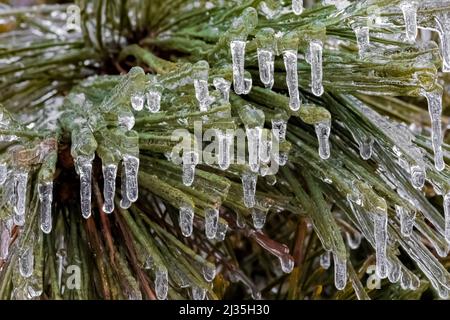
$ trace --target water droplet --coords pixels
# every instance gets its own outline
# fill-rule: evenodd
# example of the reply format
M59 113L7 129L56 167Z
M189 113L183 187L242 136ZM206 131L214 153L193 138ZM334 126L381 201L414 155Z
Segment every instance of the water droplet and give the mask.
M285 254L279 256L279 260L281 267L282 271L285 273L291 273L294 267L294 261L291 255L287 254Z

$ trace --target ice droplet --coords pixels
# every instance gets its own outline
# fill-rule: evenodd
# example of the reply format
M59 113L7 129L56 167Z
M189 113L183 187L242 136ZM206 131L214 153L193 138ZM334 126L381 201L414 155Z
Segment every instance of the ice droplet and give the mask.
M425 169L420 166L416 165L414 165L410 167L411 183L415 189L421 190L423 187L425 183L426 175Z
M218 226L219 216L219 210L216 208L208 208L206 209L205 210L205 235L206 235L208 239L214 239L216 235Z
M255 229L260 230L263 228L266 221L267 213L266 211L258 209L259 208L253 208L252 210L252 214L253 224L255 228Z
M447 192L444 196L443 202L445 218L445 237L448 243L450 244L450 192Z
M213 79L213 84L216 89L217 90L221 93L222 97L225 102L229 102L229 95L230 91L231 83L223 78L218 77Z
M159 300L165 300L167 297L169 284L168 283L168 273L166 268L164 267L160 267L156 270L155 279L155 292L158 299Z
M183 184L187 186L191 186L194 181L195 175L195 168L199 161L199 157L197 152L193 151L188 151L183 153L182 162L183 160L182 171L182 176Z
M439 34L441 44L441 48L443 60L443 64L442 71L445 72L450 72L450 14L447 12L441 12L435 15L436 26Z
M386 278L387 274L387 258L386 254L387 246L387 227L388 221L387 212L384 210L378 210L373 213L374 229L375 246L376 256L376 273L379 278L382 279Z
M292 11L297 15L301 15L303 11L303 0L292 0Z
M132 112L126 111L120 111L118 114L118 126L122 128L129 131L130 130L134 127L135 123L135 118Z
M347 281L347 262L345 258L344 259L340 258L337 254L333 254L334 263L335 279L335 285L336 289L341 290L345 288Z
M355 232L352 234L348 232L346 232L346 238L349 248L354 250L358 249L361 243L362 239L362 234L358 232Z
M413 210L410 211L401 206L395 205L396 212L400 219L400 226L401 232L403 236L410 236L413 230L415 221L416 212Z
M231 161L231 149L233 142L234 135L225 131L217 130L216 137L217 135L218 143L218 164L221 170L226 170L229 168Z
M51 233L52 227L52 212L53 190L53 182L49 182L47 183L38 185L38 190L40 202L40 213L41 211L40 220L40 227L43 232L47 234Z
M239 40L233 40L230 45L232 58L233 70L233 84L235 93L239 95L246 94L250 92L252 84L251 78L245 78L245 71L244 67L245 63L245 52L246 42Z
M401 275L401 271L399 263L395 261L389 260L388 261L388 278L391 283L397 283L400 279Z
M34 266L34 256L33 249L32 247L28 247L23 249L20 256L19 257L19 271L22 277L27 278L28 278L32 275Z
M401 2L400 7L403 13L405 24L406 32L406 36L409 42L414 43L418 33L417 20L417 4L415 1L407 0L409 1L405 1Z
M275 138L279 141L284 141L285 139L287 128L287 121L280 119L273 119L271 120L272 128L272 133Z
M331 129L331 122L329 121L325 121L315 124L315 129L318 140L319 146L318 151L319 149L319 155L322 159L327 160L330 156L330 147L329 140Z
M92 188L91 184L92 174L92 164L93 156L88 157L84 156L78 156L76 160L77 171L78 171L80 178L80 195L81 211L84 218L89 218L91 214L91 196Z
M368 138L358 142L359 145L360 155L363 160L368 160L371 158L372 154L372 148L374 141L372 138Z
M15 172L14 173L15 198L14 210L15 216L20 216L24 218L25 213L26 209L26 198L28 178L28 172L20 170Z
M228 224L222 223L219 221L218 225L215 239L219 241L224 241L225 239L228 228Z
M147 108L151 113L155 113L159 111L160 110L161 100L161 93L158 91L154 90L150 90L146 93L147 101Z
M130 99L132 108L137 111L141 111L143 109L145 100L145 96L143 94L137 93L133 95L132 95Z
M289 104L291 111L298 111L301 106L298 84L298 78L297 63L298 55L297 51L293 50L287 50L283 52L283 56L286 72L286 82L288 89L290 99Z
M331 256L330 251L325 251L320 257L319 262L321 267L326 270L329 269L329 268L331 264Z
M292 256L288 254L283 254L283 255L278 256L281 267L281 268L284 273L291 273L294 267L295 262L294 261Z
M442 149L443 135L441 122L442 110L442 98L443 92L442 88L440 88L430 92L422 91L422 95L427 99L428 103L428 108L430 116L432 127L432 144L434 152L435 166L438 171L442 171L445 167L444 157Z
M257 127L253 128L246 128L246 132L248 143L248 152L249 160L248 158L249 166L252 172L258 172L259 170L260 161L259 156L259 145L261 140L262 134L262 128L260 127Z
M320 40L312 40L309 45L309 52L308 59L311 66L311 83L312 93L317 96L321 96L323 94L324 90L322 83L323 75L322 57L323 45Z
M212 103L211 98L209 95L208 85L208 81L203 79L194 79L194 84L196 99L198 100L199 104L200 111L203 112L207 111L210 104Z
M104 186L103 190L104 198L103 211L106 213L112 213L114 210L114 200L116 185L117 165L113 164L103 165L102 171L103 169Z
M257 180L258 175L252 172L244 172L241 177L243 189L244 197L244 205L248 208L253 208L255 204L255 196Z
M266 130L263 130L262 133L259 144L259 159L261 163L266 164L270 162L271 156L272 142L269 138Z
M356 37L357 42L359 51L359 58L363 60L366 56L369 50L370 42L370 34L369 27L365 26L363 27L359 26L354 28L354 30Z
M193 230L194 210L191 205L184 205L186 206L181 206L179 210L179 225L183 236L187 237L191 236Z
M205 264L202 269L203 274L204 278L207 282L212 282L214 279L216 275L216 267L212 264Z
M206 290L202 288L197 286L193 286L192 289L192 298L195 300L204 300L206 296Z
M139 162L139 158L135 156L131 155L124 155L123 159L123 163L125 171L125 176L126 188L127 198L132 202L137 201L138 197L138 180Z
M8 171L7 164L5 163L0 163L0 186L4 184L7 178Z
M123 209L129 209L132 203L128 197L127 194L127 185L126 178L127 180L126 174L125 167L124 163L122 163L121 180L121 192L122 198L120 201L120 207Z
M262 49L258 48L257 53L259 68L260 78L265 87L271 89L274 83L274 54L272 50Z

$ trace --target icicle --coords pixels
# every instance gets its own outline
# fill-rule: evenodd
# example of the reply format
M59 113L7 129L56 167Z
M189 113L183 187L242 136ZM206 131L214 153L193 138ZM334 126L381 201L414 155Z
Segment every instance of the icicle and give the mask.
M400 206L396 205L395 206L396 212L400 219L400 223L401 231L402 235L408 237L410 236L413 230L414 226L416 212L414 210L410 211Z
M194 82L195 96L199 103L200 111L204 112L207 111L209 106L213 102L209 94L208 83L208 79L209 65L206 61L202 60L194 64L194 73L193 71Z
M366 56L369 50L370 42L370 34L368 26L362 27L359 26L354 28L354 30L359 50L359 58L363 60Z
M191 186L194 180L195 176L195 168L199 161L199 157L197 152L193 151L188 151L183 153L182 162L183 160L183 167L182 176L183 184L187 186Z
M373 213L374 228L374 232L376 257L376 273L379 278L384 279L387 275L387 258L386 254L387 246L387 229L388 219L386 210L380 209Z
M272 141L268 138L267 130L263 130L263 134L261 136L259 144L259 159L261 163L266 164L270 162L271 158Z
M255 229L260 230L263 228L266 221L267 213L266 211L255 208L252 209L252 214L253 224L255 228Z
M329 268L331 264L331 258L330 251L325 251L320 257L319 262L321 267L326 270L329 269Z
M147 101L147 108L151 113L155 113L159 111L160 110L161 98L161 92L154 90L150 90L146 93Z
M441 12L443 13L435 14L435 18L437 29L439 33L440 38L442 55L443 59L443 63L442 72L450 72L450 14L447 12Z
M127 180L125 168L124 164L122 163L121 183L121 192L122 198L120 201L120 207L123 209L127 209L131 206L132 202L130 200L127 195L127 184L126 180Z
M298 82L298 78L297 63L298 55L297 51L293 50L287 50L283 52L283 56L286 72L286 81L289 93L290 99L289 104L291 111L297 111L301 108L301 103L299 93Z
M251 90L252 82L251 78L245 78L245 72L244 68L245 60L245 53L246 41L235 40L230 43L233 67L233 80L234 90L236 94L240 95L244 94L248 94Z
M7 164L5 163L0 163L0 186L4 184L7 178L8 171Z
M53 190L53 185L52 181L47 183L38 185L38 190L40 202L40 209L41 213L40 220L40 227L43 232L47 234L51 233L52 227L52 212Z
M131 202L137 201L138 197L138 178L139 164L139 160L136 156L128 155L124 155L123 160L124 167L125 171L125 178L127 197Z
M445 221L445 239L446 239L448 244L450 244L450 192L447 192L444 196L443 207L444 205Z
M261 81L265 86L267 88L271 89L274 83L274 54L272 50L258 48L257 53L259 68L260 77Z
M407 1L403 1L400 5L400 7L403 13L405 24L406 32L406 36L409 42L414 43L418 33L417 20L417 3L414 1L409 0Z
M425 169L420 166L416 165L412 166L411 165L410 172L411 178L411 182L412 186L420 191L423 187L425 183L426 176Z
M205 235L206 235L208 239L214 239L216 235L218 226L219 216L219 210L216 208L207 208L205 211Z
M221 241L225 240L226 234L228 229L228 225L223 223L219 223L221 222L219 221L218 225L215 239L219 241Z
M156 272L155 277L155 291L156 295L159 300L164 300L167 298L168 290L168 273L166 268L164 267L159 267Z
M77 171L78 171L80 178L80 193L81 211L84 218L89 218L91 214L91 197L92 185L91 187L92 164L93 156L89 157L83 156L79 156L76 160Z
M353 235L348 232L346 232L346 238L349 248L354 250L358 249L361 243L362 239L362 234L358 232L354 232Z
M292 11L297 15L301 15L303 11L303 0L292 0Z
M427 99L428 103L428 108L431 120L432 128L432 143L434 152L435 166L438 171L442 171L445 167L445 166L442 148L443 136L441 121L442 111L442 94L443 96L442 88L430 92L422 91L422 95Z
M212 282L214 279L216 275L216 267L212 264L205 264L202 269L202 271L204 278L207 282Z
M323 45L320 40L312 40L309 45L309 50L307 56L307 60L309 64L310 62L311 68L311 83L312 93L317 96L321 96L323 94L324 90L322 83L323 75L322 57Z
M346 259L341 259L338 255L334 253L333 256L334 261L335 281L335 285L336 289L341 290L345 288L347 281L347 263Z
M285 139L287 128L287 121L286 121L282 119L272 119L271 123L272 125L272 133L275 138L279 141L284 141Z
M26 198L28 178L28 171L18 171L14 173L15 198L14 212L20 222L24 222L25 213L26 209Z
M287 254L282 255L278 256L282 271L285 273L291 273L294 267L294 261L291 255Z
M395 261L389 260L388 261L388 278L391 283L397 283L400 279L401 275L401 271L399 263Z
M372 154L372 148L374 141L372 138L366 138L368 139L364 139L358 142L359 147L360 155L363 160L368 160L371 158Z
M213 84L216 89L217 90L221 93L222 97L225 102L229 102L229 95L230 91L231 83L223 78L214 78L213 80Z
M34 267L34 255L32 246L27 248L23 249L19 258L19 271L22 277L27 278L28 278L32 275Z
M315 129L318 140L319 146L319 155L322 159L327 160L330 156L330 150L329 139L331 128L331 122L329 121L325 121L315 124Z
M187 237L191 236L193 230L194 210L191 205L184 205L186 206L181 206L179 210L179 225L183 236Z
M197 286L193 286L192 289L192 296L193 300L204 300L206 296L206 290L202 288Z
M8 226L8 221L0 221L0 260L6 260L9 254L9 246L11 239L11 230L13 222L10 219L10 226Z
M229 168L231 161L231 150L233 142L234 137L232 133L229 133L219 130L218 129L216 134L218 141L218 164L221 170L226 170Z
M259 154L260 143L262 135L262 128L260 127L256 127L254 128L246 128L246 132L248 143L249 162L249 166L252 172L258 172L259 170L260 163Z
M114 200L116 185L117 166L114 164L103 165L104 190L103 188L104 199L103 210L106 213L112 213L114 210Z
M133 95L132 95L130 99L132 108L137 111L141 111L143 109L145 100L145 96L143 94L137 93Z
M241 178L243 187L244 199L244 205L248 208L253 208L255 204L255 196L257 180L257 174L250 172L246 172L242 174Z
M132 112L124 111L122 111L118 113L118 126L128 131L132 129L134 127L135 123L135 118Z

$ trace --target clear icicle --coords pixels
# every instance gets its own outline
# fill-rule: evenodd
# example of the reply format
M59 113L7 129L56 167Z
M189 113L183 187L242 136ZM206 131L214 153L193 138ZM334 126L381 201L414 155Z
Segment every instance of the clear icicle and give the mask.
M287 128L287 121L280 119L274 119L271 121L272 127L272 133L275 138L279 141L284 141L285 139Z
M131 155L124 155L123 159L123 163L125 172L125 178L127 198L132 202L137 201L138 197L138 180L139 162L139 158L135 156Z
M263 228L266 221L267 213L266 211L258 209L259 208L253 208L252 210L252 214L253 224L255 228L255 229L260 230Z
M194 83L195 93L197 99L199 103L200 110L201 112L205 112L209 109L208 108L211 103L211 99L209 95L208 85L208 81L203 79L194 79Z
M15 196L14 212L16 216L20 216L24 217L26 209L26 198L28 178L28 172L26 171L18 171L14 173Z
M319 146L319 156L324 160L329 158L330 156L330 149L329 138L331 130L331 122L329 121L325 121L315 124L315 129L318 140Z
M192 289L192 296L193 300L204 300L206 296L206 290L202 288L197 286L193 286Z
M4 184L7 178L8 171L7 164L5 163L0 163L0 186Z
M336 289L341 290L345 288L347 281L347 263L346 259L341 259L337 254L333 254L334 263L335 281L335 285Z
M420 166L416 165L413 166L412 165L410 169L411 183L415 189L422 189L425 183L426 177L426 173L424 168Z
M435 19L437 28L440 38L442 55L443 59L443 63L442 72L450 72L450 13L446 12L442 12L435 15Z
M202 271L204 278L207 282L212 282L214 279L216 275L216 267L212 264L209 265L205 264L202 269Z
M270 162L271 156L272 143L269 139L265 131L262 132L264 133L261 137L259 144L259 159L261 163L266 164Z
M208 239L214 239L216 235L218 226L219 216L219 210L216 208L207 208L205 211L205 235L206 235Z
M286 72L286 81L289 93L290 100L289 103L290 108L292 111L296 111L300 109L301 105L298 84L298 78L297 63L298 55L297 51L293 50L287 50L283 52L283 56Z
M127 195L127 188L126 175L125 168L124 164L122 164L121 183L121 192L122 198L120 201L120 207L123 209L127 209L131 206L132 202L130 200Z
M253 208L255 205L255 196L257 180L257 174L250 172L244 172L241 177L243 189L244 199L244 205L248 208Z
M51 233L52 227L52 212L53 190L53 185L52 181L47 183L38 185L38 190L40 202L40 227L43 232L47 234Z
M114 200L116 185L117 165L113 164L103 165L103 170L104 186L103 190L104 198L103 211L106 213L112 213L114 210Z
M143 109L145 100L145 96L143 94L137 93L133 95L132 95L130 99L132 108L137 111L141 111Z
M323 94L324 90L322 83L323 75L322 57L323 49L323 43L319 40L312 40L309 45L308 59L311 66L311 83L312 93L317 96L321 96Z
M406 36L409 42L414 43L418 33L417 18L417 3L414 1L409 0L407 1L403 1L400 5L400 7L403 13L405 25L406 32Z
M9 246L11 239L11 234L9 226L8 228L8 223L5 221L0 221L0 260L6 260L9 254Z
M445 238L450 245L450 192L447 192L444 196L443 207L444 205L445 221Z
M27 248L23 249L20 256L19 257L19 271L22 277L27 278L28 278L33 274L34 264L34 254L32 246Z
M384 279L387 275L387 236L387 227L388 221L387 212L384 210L376 210L378 211L373 213L374 229L375 248L376 254L376 273L379 278Z
M413 230L414 226L416 213L414 210L410 211L401 206L395 205L396 212L400 219L400 224L401 234L404 236L410 236Z
M331 264L331 256L330 251L325 251L320 257L319 262L321 267L326 270L329 269L329 268Z
M240 95L244 94L248 94L251 90L252 82L251 78L245 78L245 71L244 67L245 63L245 52L246 42L239 40L235 40L230 43L231 52L233 67L233 80L234 90L236 94Z
M167 297L169 284L168 283L168 273L166 268L164 267L160 267L156 270L155 279L155 291L156 295L159 300L165 300Z
M429 92L423 91L422 94L428 101L428 108L431 120L432 128L432 144L434 152L435 166L438 171L442 171L445 167L444 158L442 148L443 136L441 120L442 112L442 97L443 93L442 88Z
M272 88L274 81L274 54L272 50L262 49L258 48L257 53L259 68L259 72L261 81L266 88Z
M93 157L78 156L76 160L77 171L78 171L80 178L80 195L81 211L84 218L89 218L91 214L91 199L92 187L91 183L92 175L92 161Z
M221 241L225 240L226 235L228 228L228 224L222 223L219 222L217 229L216 235L215 239L219 241Z
M134 127L135 123L135 118L132 112L126 111L122 111L118 113L118 121L119 127L129 131L130 130Z
M217 131L218 147L218 164L221 170L226 170L229 168L231 161L231 149L233 142L233 134L219 130Z
M359 26L354 28L354 30L356 37L357 42L359 51L359 55L360 59L361 59L365 58L369 50L370 42L370 32L368 27L367 26L361 27Z
M193 151L188 151L183 153L182 162L183 160L182 171L182 176L183 184L187 186L191 186L194 181L195 175L195 168L199 161L199 157L197 152Z
M346 237L347 243L350 249L354 250L358 249L361 243L362 239L362 234L358 232L355 232L352 234L348 232L346 232Z
M259 154L259 145L261 140L262 134L262 128L260 127L257 127L253 128L246 128L246 132L248 143L248 150L249 158L248 160L250 169L254 172L258 172L259 170L260 163Z
M179 225L183 236L187 237L191 236L193 230L194 210L191 205L184 205L186 206L181 206L179 210Z
M294 267L294 263L295 264L292 256L288 254L278 256L281 268L284 273L291 273Z
M292 11L297 15L301 15L303 11L304 7L303 6L303 0L292 0Z
M219 77L213 79L213 84L217 91L218 90L220 92L224 101L229 102L229 98L231 83L223 78L219 78Z
M391 283L397 283L400 279L401 275L401 271L399 263L397 261L389 260L388 261L388 278Z
M147 108L151 113L155 113L159 111L160 110L161 100L161 93L158 91L154 90L150 90L146 93L147 101Z

